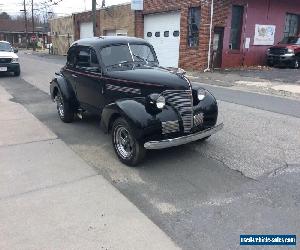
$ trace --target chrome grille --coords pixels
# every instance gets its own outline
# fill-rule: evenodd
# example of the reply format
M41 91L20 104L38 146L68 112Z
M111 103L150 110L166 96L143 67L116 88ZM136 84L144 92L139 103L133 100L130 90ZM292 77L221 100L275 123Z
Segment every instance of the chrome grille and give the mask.
M162 93L163 95L166 99L166 101L176 109L180 115L183 122L184 132L188 134L191 130L193 126L193 104L192 91L190 90L167 90Z
M204 119L204 114L202 113L200 113L194 116L194 126L197 126L195 127L202 125L203 125Z
M162 133L164 134L168 134L172 133L179 132L179 122L178 120L176 121L172 121L162 122Z
M12 59L10 58L0 58L0 63L11 63Z

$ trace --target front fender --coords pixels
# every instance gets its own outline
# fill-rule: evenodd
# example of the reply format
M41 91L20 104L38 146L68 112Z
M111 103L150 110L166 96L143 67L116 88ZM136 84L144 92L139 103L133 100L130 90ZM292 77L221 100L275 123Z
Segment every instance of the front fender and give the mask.
M134 134L137 139L143 139L148 135L160 133L161 135L162 128L161 123L167 121L174 121L179 119L177 114L172 107L166 106L163 110L155 112L153 110L149 109L145 98L138 98L136 99L127 99L119 100L114 103L107 105L103 110L102 114L101 125L105 132L109 132L112 126L113 121L118 117L123 117L130 125L133 129Z

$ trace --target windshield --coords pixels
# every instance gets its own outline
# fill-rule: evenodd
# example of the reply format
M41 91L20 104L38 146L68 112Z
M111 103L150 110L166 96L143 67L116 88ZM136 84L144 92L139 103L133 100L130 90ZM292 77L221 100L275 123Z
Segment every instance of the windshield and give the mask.
M279 43L282 44L291 44L300 45L300 38L296 37L286 37Z
M141 64L143 65L156 63L155 57L152 50L148 45L144 44L131 44L129 45L114 45L103 48L100 53L102 60L104 64L107 68L118 67L128 67L137 64Z
M10 44L8 43L0 42L0 51L4 51L11 52L12 50L12 48Z

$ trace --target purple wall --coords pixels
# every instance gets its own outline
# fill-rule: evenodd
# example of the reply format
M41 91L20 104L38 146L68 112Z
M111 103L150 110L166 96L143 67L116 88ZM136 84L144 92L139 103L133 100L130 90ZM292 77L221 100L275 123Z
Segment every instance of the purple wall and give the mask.
M231 21L231 6L229 11L224 36L222 67L234 67L242 65L261 65L265 63L265 52L270 46L253 46L255 31L255 24L263 24L276 25L275 44L279 42L283 37L286 13L300 14L300 0L248 0L248 5L245 5L244 24L242 35L241 51L235 51L229 50L229 45ZM246 37L251 37L250 49L244 49L244 41ZM242 5L244 1L235 0L235 2Z

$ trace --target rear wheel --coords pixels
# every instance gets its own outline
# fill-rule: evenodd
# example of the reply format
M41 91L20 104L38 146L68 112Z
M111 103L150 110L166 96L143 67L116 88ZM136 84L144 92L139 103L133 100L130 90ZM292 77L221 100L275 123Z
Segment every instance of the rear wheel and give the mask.
M74 113L69 102L66 101L63 97L60 91L58 89L55 99L55 101L57 105L57 108L58 114L61 120L66 123L71 123L74 119Z
M113 123L112 132L112 142L116 153L121 162L129 166L135 166L139 163L144 159L146 150L145 149L142 144L137 141L132 132L132 130L130 126L125 119L121 118L119 118Z

